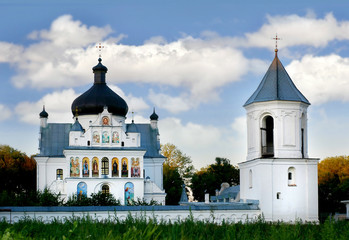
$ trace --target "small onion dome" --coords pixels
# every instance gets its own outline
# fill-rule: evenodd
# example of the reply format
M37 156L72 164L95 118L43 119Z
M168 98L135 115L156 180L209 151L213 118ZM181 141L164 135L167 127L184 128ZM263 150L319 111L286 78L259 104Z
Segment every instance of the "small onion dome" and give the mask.
M158 120L159 116L155 113L155 107L153 111L153 112L150 116L150 120Z
M48 114L45 110L45 106L43 106L43 108L42 113L41 111L39 115L40 117L41 118L48 118Z
M103 112L105 106L110 114L125 117L128 111L128 106L124 99L122 98L107 86L105 79L105 76L108 69L101 64L102 59L98 58L99 63L93 68L94 76L94 83L92 87L73 101L71 108L73 114L75 117L77 113L80 117L82 115L94 115Z
M74 124L72 126L71 131L77 131L84 132L84 130L80 123L79 122L77 118L76 119L76 120Z

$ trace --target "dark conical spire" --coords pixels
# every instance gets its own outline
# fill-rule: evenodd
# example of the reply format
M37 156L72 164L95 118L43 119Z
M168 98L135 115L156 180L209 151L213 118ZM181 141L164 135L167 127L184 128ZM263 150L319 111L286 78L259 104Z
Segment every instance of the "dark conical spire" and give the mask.
M252 95L246 102L243 106L246 106L255 102L259 102L279 100L288 101L296 101L305 103L310 105L309 101L305 97L297 88L294 84L278 57L277 53L279 49L275 48L275 57L268 70L262 80L256 91Z
M40 118L48 118L48 114L45 110L45 105L43 105L43 109L41 113L40 111L39 117L40 115Z
M105 79L105 75L108 70L101 62L102 62L102 59L100 57L98 60L99 63L96 66L92 68L94 75L94 83L97 84L104 84L106 83Z
M155 113L155 108L154 106L153 112L150 116L150 120L158 120L159 116Z

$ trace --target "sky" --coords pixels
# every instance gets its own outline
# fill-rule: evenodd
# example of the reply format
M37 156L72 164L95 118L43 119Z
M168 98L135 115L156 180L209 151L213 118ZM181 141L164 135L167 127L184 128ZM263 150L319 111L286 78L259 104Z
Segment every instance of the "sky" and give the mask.
M96 65L99 54L102 54L102 63L108 67L107 84L128 102L129 109L127 123L134 117L135 123L148 123L154 106L159 117L160 140L162 144L172 143L191 158L196 169L212 164L217 156L228 158L234 165L246 159L247 145L246 112L242 106L257 88L274 57L275 35L281 38L278 42L278 56L297 87L311 103L308 109L308 134L309 156L322 159L330 156L349 155L349 115L349 2L344 0L332 1L293 1L225 0L217 1L153 0L143 1L37 0L1 0L0 8L0 144L6 144L30 155L38 153L39 115L44 104L49 115L48 122L74 123L70 107L73 100L93 85L92 67ZM105 48L100 52L95 48L100 42Z

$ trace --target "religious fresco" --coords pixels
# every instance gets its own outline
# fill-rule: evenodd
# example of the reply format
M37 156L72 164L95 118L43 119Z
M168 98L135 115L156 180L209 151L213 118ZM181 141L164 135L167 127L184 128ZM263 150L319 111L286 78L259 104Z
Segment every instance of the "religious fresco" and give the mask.
M104 126L109 125L109 118L106 116L105 115L102 119L102 125L106 125Z
M109 143L109 136L107 131L104 131L102 135L102 143Z
M134 199L134 184L130 182L127 182L125 185L125 205L130 205Z
M99 177L99 161L97 157L94 157L92 160L92 177Z
M113 132L112 135L112 143L120 143L119 134L118 132Z
M74 161L74 157L71 157L70 160L70 176L73 177L79 177L80 175L80 170L79 159L77 156Z
M83 177L89 177L89 160L86 156L84 159L83 157L82 164L82 173Z
M119 175L119 163L118 158L113 158L112 161L112 177L118 177Z
M87 184L84 182L79 182L77 186L77 195L78 197L83 196L81 195L87 196Z
M122 171L121 176L124 177L128 177L128 160L127 158L123 158L122 161Z
M135 159L136 158L132 158L131 161L131 177L140 177L140 167L139 158Z
M100 136L98 132L96 131L94 131L93 134L93 143L100 143Z

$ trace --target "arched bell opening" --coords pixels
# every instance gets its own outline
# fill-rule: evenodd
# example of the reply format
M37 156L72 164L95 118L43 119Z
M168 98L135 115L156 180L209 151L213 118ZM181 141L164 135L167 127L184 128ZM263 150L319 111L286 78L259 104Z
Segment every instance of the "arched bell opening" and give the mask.
M261 135L261 153L262 157L274 157L274 131L273 133L274 127L274 121L272 117L270 116L265 116L262 122Z

